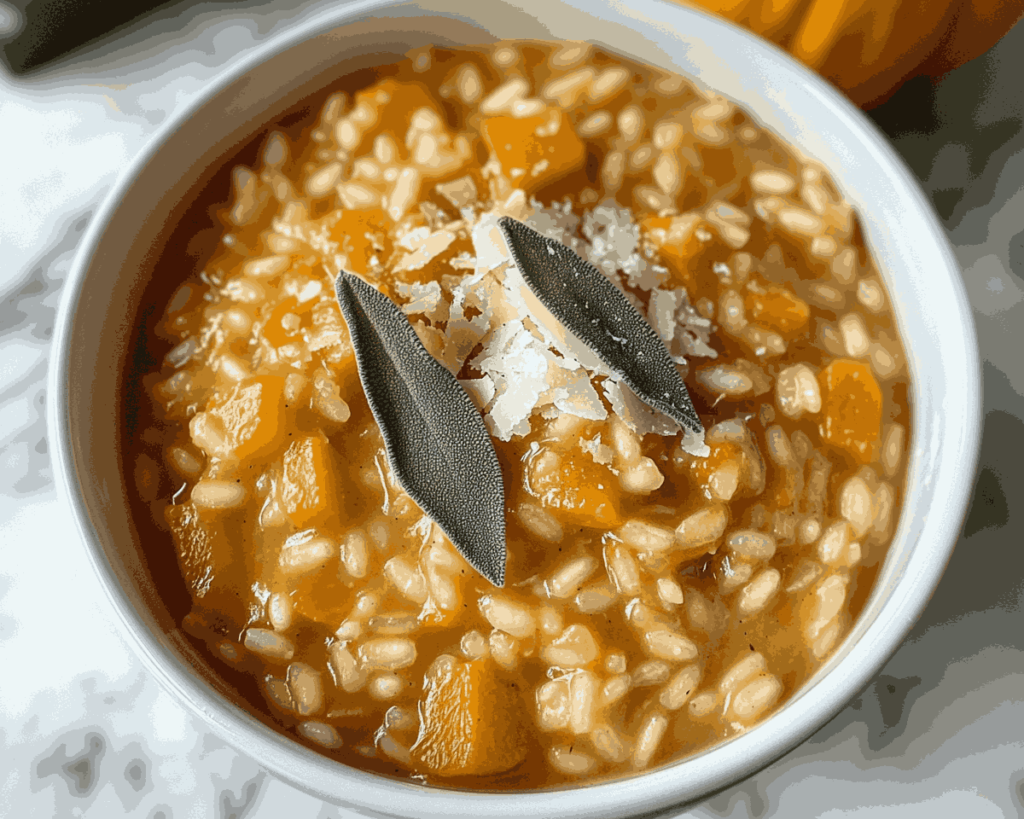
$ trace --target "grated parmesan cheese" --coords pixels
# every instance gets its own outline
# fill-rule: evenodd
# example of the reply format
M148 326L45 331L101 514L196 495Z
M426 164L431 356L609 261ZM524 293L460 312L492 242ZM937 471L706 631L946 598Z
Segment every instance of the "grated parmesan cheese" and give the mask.
M449 316L449 306L443 297L440 284L436 281L425 284L398 282L396 288L399 295L410 300L401 306L403 311L406 315L423 315L435 324L447 321Z
M454 185L442 193L461 209L462 220L434 230L423 226L407 232L400 244L407 251L397 270L420 269L449 248L462 232L472 240L473 255L463 252L448 263L453 272L426 284L399 283L396 288L406 314L425 317L443 337L441 358L453 372L469 371L461 382L482 411L490 433L503 441L529 433L534 415L548 420L565 413L596 422L608 418L610 407L636 435L676 436L681 429L673 420L640 401L588 347L565 328L536 298L517 270L498 227L500 216L511 215L548 237L564 244L604 272L648 318L678 364L685 366L688 356L717 357L709 343L712 324L691 306L685 288L663 289L667 271L645 259L640 252L639 229L628 210L613 203L602 203L580 217L568 201L545 206L517 191L487 212L476 211L467 185ZM610 463L611 449L597 439L581 443L598 463ZM701 439L687 435L682 446L695 454L707 454ZM649 293L646 305L634 290Z
M441 230L431 233L427 227L420 227L406 234L398 244L411 251L401 258L394 268L395 272L409 271L423 268L431 261L446 250L456 239L456 234L448 230ZM426 231L427 235L423 236L422 231Z

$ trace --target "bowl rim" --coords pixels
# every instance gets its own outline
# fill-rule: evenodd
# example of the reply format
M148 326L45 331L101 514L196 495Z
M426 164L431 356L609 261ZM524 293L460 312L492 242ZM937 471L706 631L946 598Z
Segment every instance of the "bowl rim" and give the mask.
M524 817L629 815L693 801L762 769L795 747L842 710L869 682L896 651L924 609L940 579L957 540L979 459L982 421L980 358L972 314L958 265L947 238L917 181L876 126L828 83L775 46L712 14L663 0L633 0L625 15L643 14L673 28L699 17L702 25L724 32L811 92L849 132L861 135L882 171L894 176L929 231L952 287L963 332L966 387L959 396L960 438L942 443L956 448L942 463L957 463L957 475L942 474L946 494L941 521L924 523L935 539L923 566L924 555L911 555L902 580L907 591L900 599L888 599L860 639L842 659L843 675L835 668L797 694L780 711L745 734L686 759L634 776L557 790L501 793L430 788L389 779L335 763L263 725L190 676L180 661L156 640L117 582L78 486L69 404L69 343L93 258L125 192L183 123L255 67L311 38L381 10L418 4L404 0L364 0L321 12L274 35L231 62L192 99L173 113L150 137L120 173L87 228L63 287L52 344L47 400L49 437L58 493L71 510L96 575L138 655L161 684L194 715L231 744L301 790L371 815L423 817L501 815ZM678 767L717 755L720 766L680 784ZM569 0L568 4L587 13L624 9L616 0ZM772 732L763 731L785 712L787 723Z

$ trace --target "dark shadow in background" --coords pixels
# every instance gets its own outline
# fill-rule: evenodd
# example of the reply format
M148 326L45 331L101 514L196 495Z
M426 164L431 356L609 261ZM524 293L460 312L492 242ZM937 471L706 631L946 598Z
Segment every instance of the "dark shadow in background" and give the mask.
M199 0L136 0L132 2L111 2L107 0L5 0L5 5L19 13L20 18L15 32L2 46L3 59L11 71L18 74L28 73L52 61L78 51L88 46L96 46L105 38L160 9L172 9L176 10L198 4Z
M130 41L150 35L156 31L162 34L185 27L199 13L233 8L254 10L268 4L269 0L135 0L131 2L104 0L0 0L0 17L16 16L17 20L0 32L0 61L14 74L24 76L32 75L56 65L111 53Z
M911 133L926 135L934 133L942 125L935 107L935 88L929 77L921 76L909 80L885 103L869 111L868 115L882 131L891 137Z

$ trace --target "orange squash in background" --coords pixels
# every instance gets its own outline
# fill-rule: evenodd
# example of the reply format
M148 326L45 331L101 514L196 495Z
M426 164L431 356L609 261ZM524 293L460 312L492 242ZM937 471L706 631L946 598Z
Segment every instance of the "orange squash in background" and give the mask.
M845 92L857 104L868 108L885 101L904 81L920 74L936 77L984 53L1024 16L1024 0L830 0L689 0L694 5L719 14L775 42Z

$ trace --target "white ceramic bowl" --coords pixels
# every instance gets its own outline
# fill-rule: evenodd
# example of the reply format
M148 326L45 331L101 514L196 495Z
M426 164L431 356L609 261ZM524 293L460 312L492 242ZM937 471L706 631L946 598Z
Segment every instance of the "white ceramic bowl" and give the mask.
M905 167L871 123L832 88L777 49L729 24L662 0L631 0L629 7L613 0L425 0L419 3L367 2L342 5L324 18L305 23L257 48L163 126L123 174L91 224L64 291L50 381L50 433L59 484L77 519L85 547L138 652L156 677L216 733L278 775L309 792L370 815L412 817L619 817L690 801L752 773L794 747L842 709L876 674L917 620L941 576L958 535L973 478L981 428L979 362L974 330L958 267L931 208ZM735 100L783 138L829 168L845 197L855 205L892 297L913 378L913 437L903 514L887 560L860 618L827 665L776 714L749 732L683 761L631 778L577 788L510 795L440 790L393 781L342 766L278 734L218 695L215 683L195 670L204 664L179 633L162 628L159 598L139 558L116 447L130 321L138 314L149 254L174 209L198 179L236 144L300 98L355 68L389 62L414 46L489 42L497 38L585 39L623 55L683 73Z

